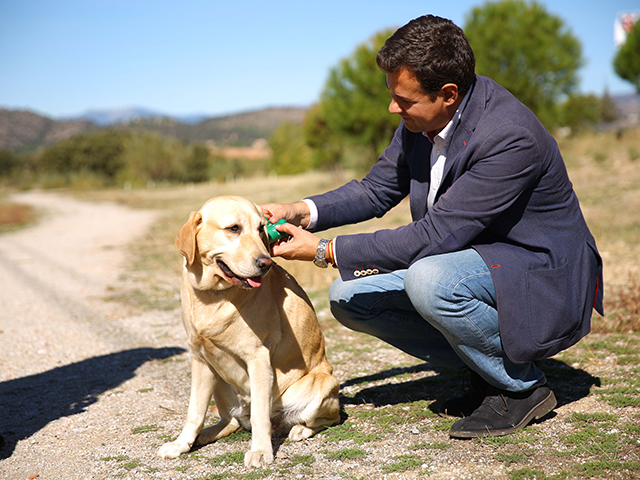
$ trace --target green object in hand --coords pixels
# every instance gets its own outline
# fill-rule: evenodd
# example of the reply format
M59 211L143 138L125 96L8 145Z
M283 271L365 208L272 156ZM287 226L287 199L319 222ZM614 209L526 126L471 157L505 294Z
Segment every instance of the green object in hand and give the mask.
M286 223L286 219L282 219L275 223L267 222L266 226L266 230L268 238L270 244L275 242L280 239L285 238L290 236L289 234L282 232L278 231L275 227L275 225L280 225Z

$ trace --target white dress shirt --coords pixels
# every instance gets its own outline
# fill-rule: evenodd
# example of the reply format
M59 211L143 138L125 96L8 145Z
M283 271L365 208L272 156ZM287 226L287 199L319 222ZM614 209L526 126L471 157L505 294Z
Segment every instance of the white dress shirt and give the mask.
M438 190L441 185L448 147L450 142L451 136L458 124L470 95L470 90L469 90L448 124L436 135L432 141L433 145L430 158L431 168L431 177L427 203L429 209L435 202L435 198ZM423 135L429 138L427 134L423 131Z

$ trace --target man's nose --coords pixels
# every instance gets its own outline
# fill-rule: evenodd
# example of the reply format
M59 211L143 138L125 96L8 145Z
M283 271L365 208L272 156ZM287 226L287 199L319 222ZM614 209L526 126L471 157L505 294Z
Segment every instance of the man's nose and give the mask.
M390 113L394 114L398 114L402 111L397 102L392 98L389 105L388 110Z

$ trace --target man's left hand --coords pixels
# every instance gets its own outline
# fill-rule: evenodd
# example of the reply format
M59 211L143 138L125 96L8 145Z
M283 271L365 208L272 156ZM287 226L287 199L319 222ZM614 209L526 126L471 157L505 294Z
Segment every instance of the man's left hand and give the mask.
M296 260L311 261L315 258L320 239L313 234L301 228L288 223L275 226L279 232L284 232L290 235L288 239L278 241L271 246L272 256L281 257L287 260Z

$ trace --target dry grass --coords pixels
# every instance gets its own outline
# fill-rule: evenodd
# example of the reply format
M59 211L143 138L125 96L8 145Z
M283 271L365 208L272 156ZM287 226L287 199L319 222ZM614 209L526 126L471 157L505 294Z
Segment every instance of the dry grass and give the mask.
M627 284L620 286L616 286L612 287L612 293L608 294L607 310L606 317L593 322L592 329L593 333L632 332L640 332L640 281L634 277L630 277Z
M575 190L580 200L588 224L596 240L604 261L605 317L593 317L593 332L615 332L640 331L640 286L637 279L640 275L640 156L640 128L619 134L608 132L594 133L561 141L560 146L566 161Z
M4 232L25 226L34 221L36 217L36 214L32 206L0 201L0 232Z

